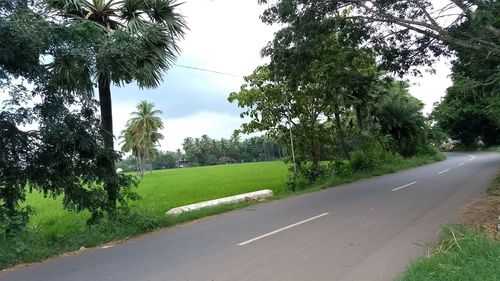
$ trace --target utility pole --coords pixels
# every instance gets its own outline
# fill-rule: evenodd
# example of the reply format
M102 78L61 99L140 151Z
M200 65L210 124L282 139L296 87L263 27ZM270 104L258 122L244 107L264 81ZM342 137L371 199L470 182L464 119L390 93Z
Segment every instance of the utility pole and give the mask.
M289 132L291 148L292 158L294 170L294 177L297 173L297 170L295 156L294 144L292 131L291 114L291 106L289 102L288 96L288 92L289 91L285 90L285 96L287 107L287 115Z

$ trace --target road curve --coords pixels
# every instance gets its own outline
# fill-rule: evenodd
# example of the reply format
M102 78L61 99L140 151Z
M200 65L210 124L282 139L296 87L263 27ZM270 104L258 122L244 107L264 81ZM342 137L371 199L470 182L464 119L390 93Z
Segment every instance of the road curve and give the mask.
M77 255L56 258L30 266L0 273L0 281L92 281L117 280L124 281L239 280L312 280L361 281L393 280L411 260L426 253L424 244L436 241L440 225L453 222L459 209L465 204L483 195L489 179L500 170L500 153L447 153L447 160L397 173L378 177L317 192L283 199L216 216L179 227L168 229L111 247L92 249Z

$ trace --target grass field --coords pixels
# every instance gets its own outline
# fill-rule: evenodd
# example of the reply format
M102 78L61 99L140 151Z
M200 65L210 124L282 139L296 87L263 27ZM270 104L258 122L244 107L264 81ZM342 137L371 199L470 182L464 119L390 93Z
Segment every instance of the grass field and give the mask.
M271 189L278 195L286 193L287 166L281 161L266 162L200 167L154 171L146 174L135 191L141 196L142 200L130 204L132 208L147 216L156 216L161 219L166 211L177 206L249 192L264 189ZM67 236L81 231L87 227L85 223L90 214L86 213L72 213L64 210L60 199L43 198L39 193L28 194L27 203L35 209L36 215L31 218L30 225L40 233L49 236Z

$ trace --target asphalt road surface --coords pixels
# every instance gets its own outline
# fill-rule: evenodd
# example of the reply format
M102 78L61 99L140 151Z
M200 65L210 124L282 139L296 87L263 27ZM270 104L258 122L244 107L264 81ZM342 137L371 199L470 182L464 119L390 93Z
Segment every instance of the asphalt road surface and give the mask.
M0 280L11 281L92 281L117 280L122 281L243 280L255 281L264 280L308 280L363 281L392 280L401 273L412 259L427 254L424 244L435 242L438 237L440 225L453 222L457 217L458 210L466 204L484 194L488 181L500 168L500 153L477 153L473 154L449 153L447 160L398 173L374 178L325 190L262 204L201 220L176 228L167 229L110 247L95 248L79 254L51 259L41 263L0 273Z

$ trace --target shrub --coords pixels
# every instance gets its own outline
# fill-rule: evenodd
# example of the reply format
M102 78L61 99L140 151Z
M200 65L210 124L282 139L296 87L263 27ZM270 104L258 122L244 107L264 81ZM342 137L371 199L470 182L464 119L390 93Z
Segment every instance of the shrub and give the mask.
M350 162L352 171L371 170L391 161L394 161L397 156L390 153L383 149L381 145L375 143L370 147L365 146L361 149L356 150L350 153Z

